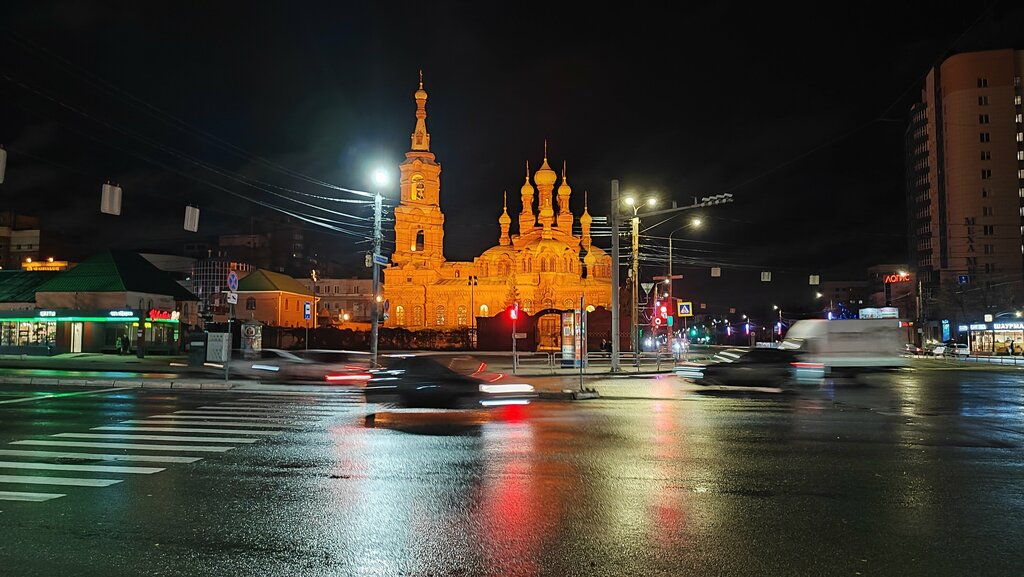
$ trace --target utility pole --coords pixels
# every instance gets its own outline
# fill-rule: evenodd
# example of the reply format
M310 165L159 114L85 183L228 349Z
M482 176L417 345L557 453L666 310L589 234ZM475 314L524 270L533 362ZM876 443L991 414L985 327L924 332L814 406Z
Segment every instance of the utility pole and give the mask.
M379 290L381 235L382 196L379 192L374 194L374 220L372 266L372 286L373 298L371 302L372 317L371 334L371 365L377 367L378 353L379 294Z
M611 316L611 372L620 372L620 341L619 337L620 331L620 266L618 218L619 204L619 182L616 178L611 183L611 194L610 217L612 236L612 285Z
M635 366L639 366L639 344L638 331L639 327L638 310L638 303L639 295L638 291L639 239L639 217L634 215L631 220L632 242L632 261L631 272L632 276L631 319L631 344Z

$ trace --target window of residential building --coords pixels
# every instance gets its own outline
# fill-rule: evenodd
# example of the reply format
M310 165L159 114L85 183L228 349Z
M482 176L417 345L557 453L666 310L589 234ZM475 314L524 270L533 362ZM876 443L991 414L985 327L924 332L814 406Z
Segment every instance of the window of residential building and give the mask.
M993 214L993 207L985 206L981 208L983 208L983 216L992 216Z
M979 115L979 123L982 124L988 124L990 123L989 116L988 114L983 114Z
M987 150L983 150L980 154L982 162L983 161L991 160L991 152Z
M1021 106L1022 102L1022 96L1017 94L1014 98L1014 104L1017 106Z
M988 190L983 188L981 191L981 195L983 198L987 198L988 196Z
M256 299L253 297L249 297L246 301L246 310L256 310Z
M991 169L982 169L981 172L981 178L983 179L987 179L991 178L992 173Z
M990 133L985 132L981 132L983 133L980 133L980 142L985 143L990 142Z
M984 88L988 87L987 78L979 77L977 80L977 87L980 88Z
M284 299L285 309L286 311L290 309L290 302L288 298Z
M994 225L983 225L983 235L990 236L994 234Z
M1021 151L1018 151L1017 157L1019 161L1024 161L1024 150L1019 150Z
M994 252L994 245L989 244L985 244L983 248L984 248L983 252L985 253L983 254L993 254Z
M987 273L993 273L997 270L996 269L995 265L991 263L984 263L984 272Z
M988 100L988 96L979 96L978 99L978 104L984 106L982 105L987 105L989 104Z

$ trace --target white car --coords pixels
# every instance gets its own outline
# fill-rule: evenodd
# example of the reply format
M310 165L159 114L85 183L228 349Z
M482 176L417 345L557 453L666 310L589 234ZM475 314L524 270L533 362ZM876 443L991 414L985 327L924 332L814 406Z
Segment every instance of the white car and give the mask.
M932 356L963 357L969 356L970 350L966 344L950 344L948 345L939 345L933 348L931 352Z

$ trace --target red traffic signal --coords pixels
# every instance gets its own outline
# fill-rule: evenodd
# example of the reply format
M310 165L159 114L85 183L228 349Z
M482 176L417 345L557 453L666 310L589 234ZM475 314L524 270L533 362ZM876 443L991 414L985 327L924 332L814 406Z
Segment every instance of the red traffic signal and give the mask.
M661 305L659 313L661 318L663 319L667 319L668 317L668 307L663 305Z
M513 320L517 320L519 315L519 307L518 302L514 302L509 308L509 317Z

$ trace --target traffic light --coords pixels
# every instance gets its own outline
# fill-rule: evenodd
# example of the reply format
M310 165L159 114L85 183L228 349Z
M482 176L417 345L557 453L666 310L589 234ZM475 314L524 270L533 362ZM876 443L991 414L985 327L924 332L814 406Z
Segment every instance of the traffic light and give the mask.
M511 320L517 320L519 315L519 306L518 302L514 302L509 309L509 316Z

